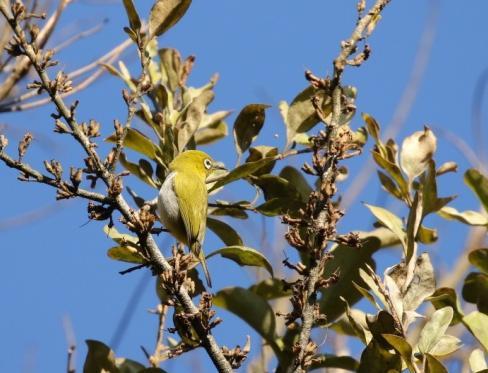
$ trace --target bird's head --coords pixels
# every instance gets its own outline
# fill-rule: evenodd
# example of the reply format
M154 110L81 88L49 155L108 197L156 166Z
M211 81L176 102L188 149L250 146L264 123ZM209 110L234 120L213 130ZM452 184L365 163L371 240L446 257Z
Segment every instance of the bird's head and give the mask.
M190 172L193 174L203 177L204 179L216 170L226 170L223 163L213 160L211 156L206 153L202 151L196 150L189 150L181 153L170 163L169 167L171 171L180 172Z

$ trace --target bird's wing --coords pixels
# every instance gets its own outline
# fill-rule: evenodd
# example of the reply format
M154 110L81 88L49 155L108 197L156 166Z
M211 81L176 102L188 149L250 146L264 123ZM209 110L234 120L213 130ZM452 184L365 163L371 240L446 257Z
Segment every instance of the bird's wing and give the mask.
M200 180L193 175L182 172L178 172L174 178L174 188L180 210L181 217L185 227L188 239L189 247L197 242L201 245L205 235L208 201L208 196L205 182Z

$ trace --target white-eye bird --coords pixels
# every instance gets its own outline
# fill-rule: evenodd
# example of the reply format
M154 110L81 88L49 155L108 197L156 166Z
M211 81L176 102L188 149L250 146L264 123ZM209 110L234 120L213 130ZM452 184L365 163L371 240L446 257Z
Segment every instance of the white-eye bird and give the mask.
M166 178L159 192L157 206L161 222L177 240L189 247L191 253L201 262L208 286L211 287L211 279L206 265L205 256L202 247L205 235L208 204L208 195L206 183L207 177L214 171L218 169L225 169L222 163L214 161L209 155L202 151L196 150L188 150L178 155L169 165L170 172Z

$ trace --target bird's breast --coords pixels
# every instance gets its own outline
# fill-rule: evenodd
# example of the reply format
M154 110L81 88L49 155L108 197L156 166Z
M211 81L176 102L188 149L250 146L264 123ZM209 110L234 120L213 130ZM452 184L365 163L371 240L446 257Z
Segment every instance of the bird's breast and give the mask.
M176 239L186 244L187 239L185 228L180 214L180 210L177 197L173 187L174 183L175 172L171 172L166 178L160 190L158 197L158 211L161 221L168 230L174 235Z

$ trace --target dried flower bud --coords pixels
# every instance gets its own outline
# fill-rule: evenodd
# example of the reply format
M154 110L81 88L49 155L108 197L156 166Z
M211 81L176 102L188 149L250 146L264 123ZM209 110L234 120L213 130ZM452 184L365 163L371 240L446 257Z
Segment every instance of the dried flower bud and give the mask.
M29 25L29 30L31 41L31 43L35 42L39 34L40 30L38 26L39 25L34 24L30 24L32 25Z
M127 105L130 105L132 101L132 98L128 90L124 89L122 91L122 95L124 100Z
M108 187L108 192L109 196L114 197L119 196L123 189L123 186L122 177L118 176L113 179L111 184L109 188Z
M123 133L123 127L119 121L118 120L114 120L114 126L116 138L119 139L122 137Z
M59 133L69 133L68 127L59 119L56 119L55 121L55 125L54 132Z
M21 162L29 146L33 139L33 135L29 132L27 132L19 143L18 150L19 158L19 162Z
M88 209L89 219L92 220L104 220L111 219L111 215L113 211L113 207L105 207L101 205L96 205L92 202L88 202Z
M25 11L26 11L25 7L21 1L16 1L16 2L12 4L11 8L13 15L16 20L22 20L24 17L25 19Z
M90 157L88 157L84 159L85 165L86 165L86 169L84 171L87 173L96 173L96 166L94 160Z
M14 41L10 41L4 48L10 56L15 57L19 56L23 54L23 51L21 47L18 43Z
M100 123L92 119L89 122L87 130L87 136L91 138L98 137L100 136Z
M75 189L77 190L82 180L83 170L84 169L80 168L70 167L70 179Z
M1 136L0 134L0 152L2 152L8 145L8 140L6 136L2 134Z

